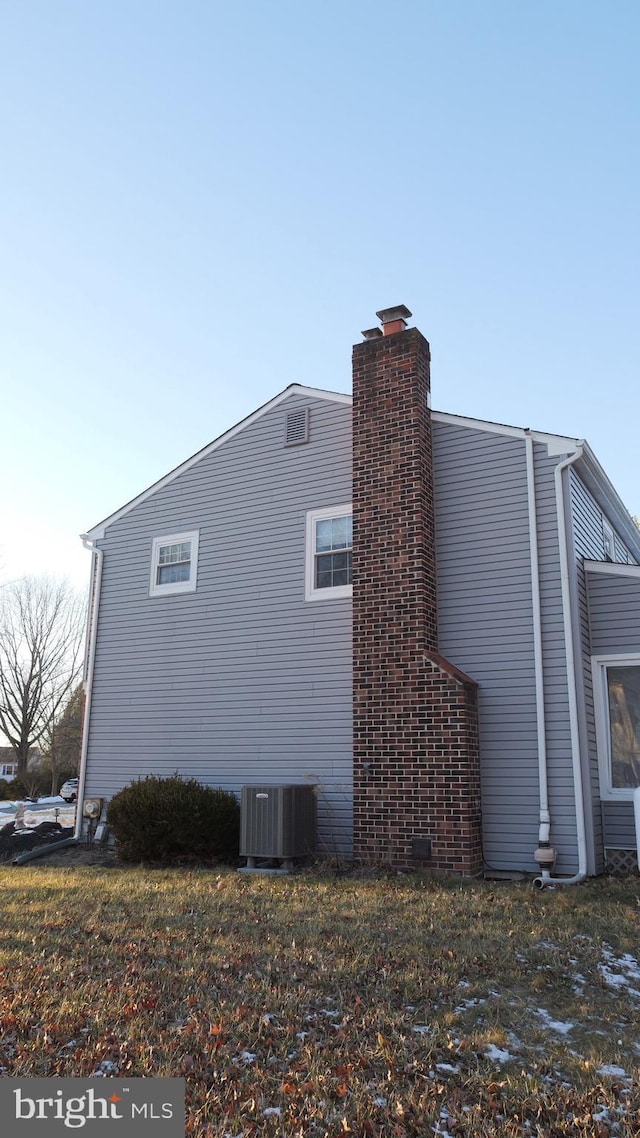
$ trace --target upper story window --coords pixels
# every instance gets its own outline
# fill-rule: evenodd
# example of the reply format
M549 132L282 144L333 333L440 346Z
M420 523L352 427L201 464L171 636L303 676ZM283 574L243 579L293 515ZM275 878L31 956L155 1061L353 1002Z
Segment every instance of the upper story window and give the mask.
M635 787L640 786L640 658L633 656L593 657L592 666L596 715L596 725L601 797L610 800L632 798Z
M306 577L305 600L335 599L352 596L352 511L349 505L327 507L307 512L306 559Z
M603 517L602 521L603 535L603 552L605 561L616 562L615 539L613 528Z
M199 531L162 536L153 539L150 584L150 596L156 596L192 592L196 590Z

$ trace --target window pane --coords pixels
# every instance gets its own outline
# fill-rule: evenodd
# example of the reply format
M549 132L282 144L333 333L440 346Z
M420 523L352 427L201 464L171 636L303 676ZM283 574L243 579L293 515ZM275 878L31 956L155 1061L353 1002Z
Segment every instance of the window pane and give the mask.
M331 587L333 583L331 570L318 565L316 577L316 588L327 588Z
M608 667L607 672L612 778L612 788L627 788L640 786L640 666L629 666L625 667Z
M177 563L190 560L191 552L191 542L184 542L160 547L159 556L159 563L160 565Z
M345 548L347 544L347 520L345 516L332 519L332 548Z
M351 552L335 554L322 554L316 558L316 588L327 588L351 584L352 579L351 566Z
M156 583L160 585L177 583L190 580L190 562L180 564L167 564L158 566L157 579Z
M319 552L332 549L332 519L327 519L316 522L316 550Z

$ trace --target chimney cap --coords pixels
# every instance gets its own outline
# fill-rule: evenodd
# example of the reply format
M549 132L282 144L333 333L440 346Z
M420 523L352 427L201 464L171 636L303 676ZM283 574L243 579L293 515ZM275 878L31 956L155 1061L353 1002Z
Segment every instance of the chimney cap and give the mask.
M362 330L361 334L365 340L373 340L382 337L383 333L380 327L376 325L376 326L366 330Z
M411 312L404 304L380 310L376 312L376 316L379 318L383 325L392 322L400 320L406 320L412 316Z

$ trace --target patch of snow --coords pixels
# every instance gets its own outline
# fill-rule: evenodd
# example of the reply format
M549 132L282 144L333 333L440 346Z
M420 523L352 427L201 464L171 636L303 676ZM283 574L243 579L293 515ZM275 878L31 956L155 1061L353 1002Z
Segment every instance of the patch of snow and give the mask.
M258 1054L248 1051L241 1052L239 1057L245 1064L249 1064L255 1061Z
M102 1060L97 1069L92 1073L92 1077L111 1077L119 1074L119 1065L109 1060Z
M373 1104L379 1107L387 1106L387 1101L384 1097L380 1097L380 1096L373 1099Z
M511 1053L507 1050L503 1050L492 1044L490 1044L484 1053L485 1057L493 1061L501 1063L507 1062L512 1059Z
M482 998L470 998L463 1001L454 1009L455 1014L461 1014L472 1008L478 1007L486 1003L486 999Z
M459 1073L460 1069L459 1065L454 1065L445 1062L441 1062L436 1064L436 1070L443 1072L452 1073L454 1074Z
M574 1024L553 1019L545 1009L534 1009L534 1013L539 1016L545 1026L559 1034L565 1035L574 1028Z
M296 1034L296 1038L304 1040L304 1039L308 1037L310 1033L307 1031L301 1031L297 1033Z
M422 1035L428 1033L430 1029L427 1025L413 1025L413 1031L418 1034Z
M606 1064L597 1069L597 1073L601 1075L622 1078L628 1079L629 1077L624 1069L614 1064Z
M624 954L617 958L615 954L606 948L603 947L602 954L605 960L609 964L616 965L624 970L629 976L635 980L640 980L640 966L636 958L629 954Z
M281 1107L268 1107L263 1110L263 1114L265 1117L274 1116L279 1117L281 1114Z
M640 966L636 958L629 954L624 954L618 958L606 945L602 950L604 963L598 963L598 969L604 981L608 986L617 990L624 989L624 993L640 1000L640 990L632 986L631 981L636 982L640 981Z

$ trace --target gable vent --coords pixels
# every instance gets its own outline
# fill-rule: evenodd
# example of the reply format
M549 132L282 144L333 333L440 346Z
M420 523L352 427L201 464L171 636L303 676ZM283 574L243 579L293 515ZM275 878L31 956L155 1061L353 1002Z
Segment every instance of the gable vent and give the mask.
M309 408L304 408L300 410L288 412L286 417L285 446L290 446L297 445L308 442L309 434Z

